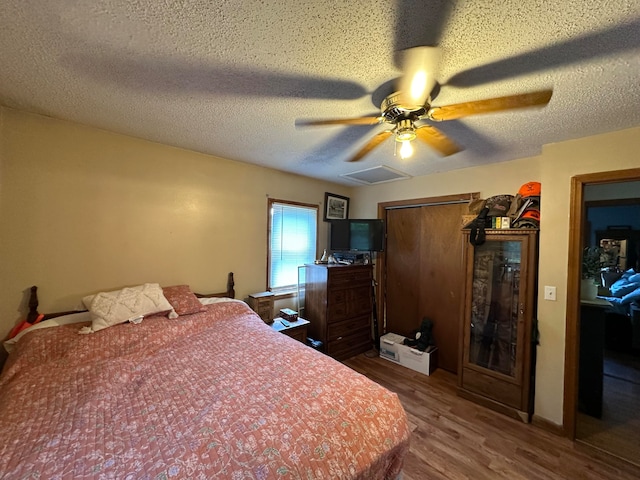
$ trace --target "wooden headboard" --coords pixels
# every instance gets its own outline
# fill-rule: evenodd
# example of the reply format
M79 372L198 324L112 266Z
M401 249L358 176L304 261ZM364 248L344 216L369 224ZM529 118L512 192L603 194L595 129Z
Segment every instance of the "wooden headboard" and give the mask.
M209 294L205 294L195 293L196 296L200 298L223 297L231 298L235 298L235 291L234 287L235 285L233 272L229 272L227 280L227 290L224 292L215 293Z
M32 286L30 290L30 295L28 304L29 308L29 311L26 319L27 323L33 324L39 316L38 307L39 304L37 294L37 286ZM87 310L73 310L71 311L57 312L46 314L44 314L42 320L46 320L52 318L75 313Z
M32 286L28 303L29 309L26 319L28 323L34 323L39 316L38 307L39 304L37 294L37 286ZM233 272L229 272L227 279L227 290L223 292L204 294L195 293L196 296L200 298L221 297L235 298L235 291L234 287L235 285ZM44 314L42 320L46 320L48 319L75 313L78 313L87 310L70 310L72 311L57 312Z

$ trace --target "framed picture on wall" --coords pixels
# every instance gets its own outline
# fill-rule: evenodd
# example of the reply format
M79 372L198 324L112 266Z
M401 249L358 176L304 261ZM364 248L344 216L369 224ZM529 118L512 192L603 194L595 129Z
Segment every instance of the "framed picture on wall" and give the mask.
M346 219L348 218L349 202L349 198L339 195L326 192L325 191L324 213L323 220L325 221Z

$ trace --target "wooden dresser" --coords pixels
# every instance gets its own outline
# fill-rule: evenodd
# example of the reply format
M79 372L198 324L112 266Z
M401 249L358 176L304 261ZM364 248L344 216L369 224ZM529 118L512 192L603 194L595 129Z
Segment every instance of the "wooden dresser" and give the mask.
M320 265L310 264L305 266L305 317L310 323L308 329L310 338L322 341L324 352L337 359L345 359L371 349L372 288L373 272L372 265Z

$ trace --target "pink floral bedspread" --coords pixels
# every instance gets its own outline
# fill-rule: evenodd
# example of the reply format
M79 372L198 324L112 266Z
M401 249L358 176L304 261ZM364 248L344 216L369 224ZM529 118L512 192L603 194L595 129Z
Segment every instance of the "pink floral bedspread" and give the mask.
M24 335L11 355L0 378L0 478L78 479L83 478L126 479L395 479L410 445L405 413L396 395L343 365L270 328L243 303L233 302L210 305L207 311L170 320L159 316L145 318L141 325L123 324L88 335L76 334L82 323L39 330Z

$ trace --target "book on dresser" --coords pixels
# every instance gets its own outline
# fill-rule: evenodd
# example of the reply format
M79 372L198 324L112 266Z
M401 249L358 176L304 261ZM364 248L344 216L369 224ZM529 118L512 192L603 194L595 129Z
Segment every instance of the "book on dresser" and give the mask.
M322 342L324 352L333 357L340 360L368 351L372 346L371 325L373 308L372 293L373 270L372 265L329 265L307 264L305 268L305 318L309 321L308 332L309 336Z

